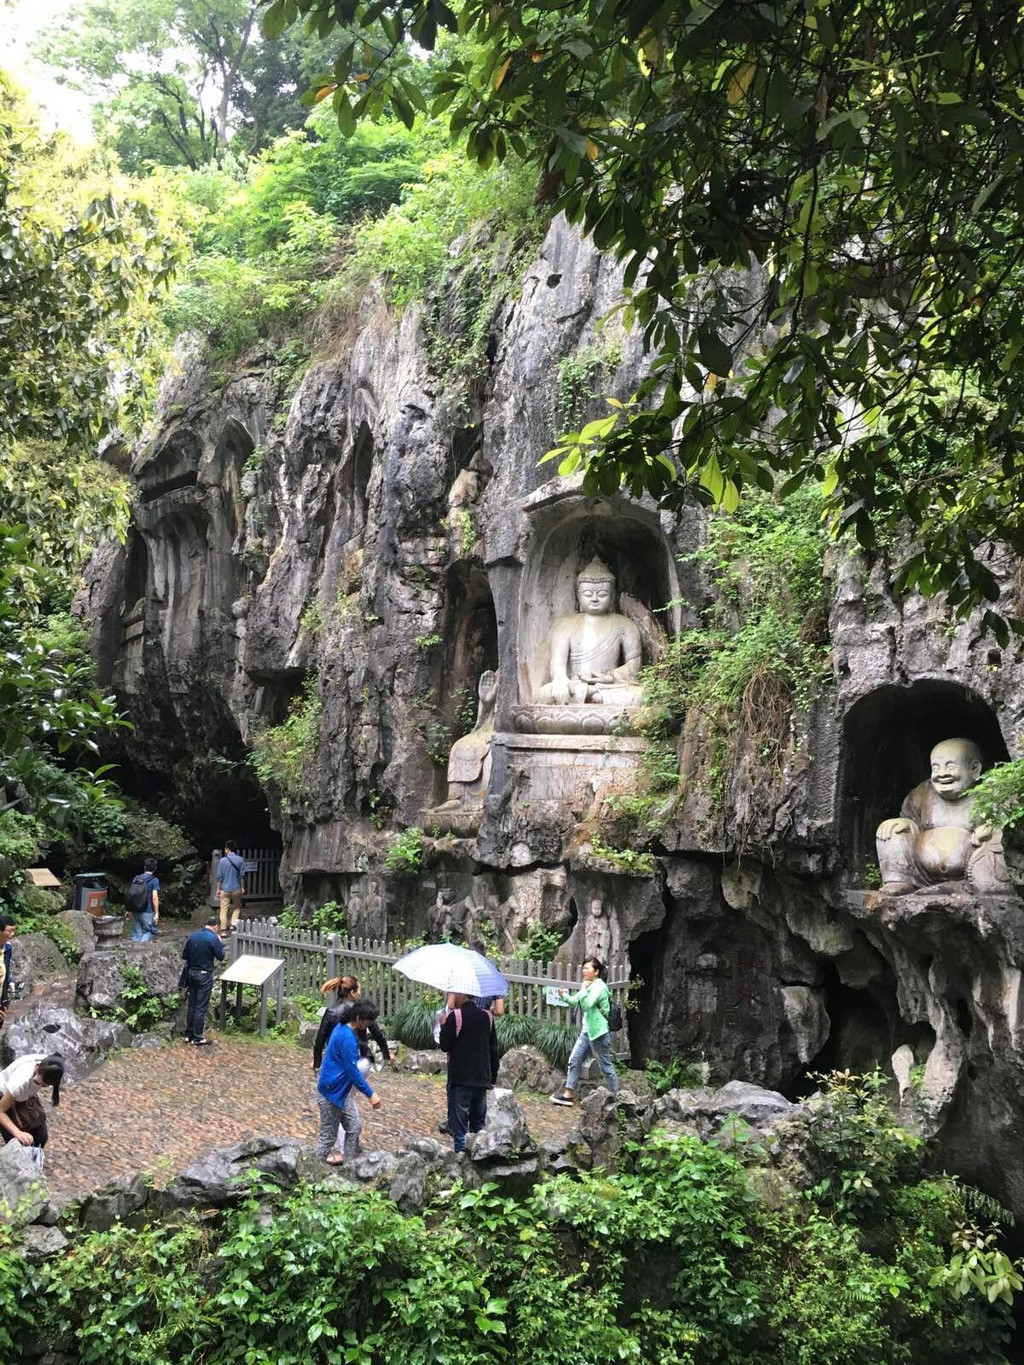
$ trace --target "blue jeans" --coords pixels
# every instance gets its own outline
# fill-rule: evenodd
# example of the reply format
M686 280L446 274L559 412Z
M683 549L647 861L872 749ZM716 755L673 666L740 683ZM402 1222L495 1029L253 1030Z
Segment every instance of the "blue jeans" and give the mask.
M583 1028L570 1054L566 1086L567 1090L575 1091L578 1084L582 1064L590 1054L596 1057L600 1065L610 1092L614 1095L618 1093L619 1081L611 1056L611 1034L606 1033L595 1039L590 1039L585 1028Z
M486 1119L487 1101L487 1092L485 1088L455 1085L448 1088L448 1122L453 1138L455 1152L464 1152L467 1132L479 1132L483 1127Z
M154 925L152 908L141 912L132 911L133 923L131 938L133 942L140 942L149 941L153 936Z

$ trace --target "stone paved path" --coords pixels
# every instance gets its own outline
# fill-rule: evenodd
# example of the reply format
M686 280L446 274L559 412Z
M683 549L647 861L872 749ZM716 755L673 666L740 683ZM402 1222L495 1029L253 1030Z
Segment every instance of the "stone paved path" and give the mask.
M217 1041L216 1046L197 1051L178 1039L165 1048L132 1050L117 1055L84 1080L63 1092L58 1110L45 1106L52 1136L47 1149L47 1175L53 1190L78 1195L115 1178L141 1170L152 1172L160 1184L208 1150L259 1135L288 1136L312 1142L317 1128L316 1094L310 1054L289 1043L230 1038ZM442 1079L383 1069L373 1081L385 1104L376 1113L361 1101L364 1147L395 1150L417 1136L436 1135L436 1124L445 1116ZM538 1141L554 1138L573 1127L574 1113L539 1098L523 1098L531 1132Z

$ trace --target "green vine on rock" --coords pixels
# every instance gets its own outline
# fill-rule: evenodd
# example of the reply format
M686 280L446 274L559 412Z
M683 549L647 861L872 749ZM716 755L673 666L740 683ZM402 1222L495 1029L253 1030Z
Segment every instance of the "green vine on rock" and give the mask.
M302 797L318 745L322 710L318 691L319 680L316 674L311 674L307 678L298 697L293 702L284 723L263 730L256 735L252 744L251 765L264 788L278 792L284 800L292 804Z
M1024 818L1024 759L1018 759L1005 763L997 764L982 775L972 790L972 814L976 823L999 828L1016 827Z
M422 863L424 836L422 829L414 825L401 831L393 837L384 861L384 867L387 872L403 875L414 875L419 872Z
M709 520L705 545L690 558L706 572L716 595L702 625L669 640L660 658L641 675L648 731L670 735L685 724L693 758L689 774L710 789L713 807L722 809L728 781L743 758L753 806L762 813L770 811L787 754L798 743L794 717L806 712L828 673L827 612L823 573L826 536L821 523L822 498L817 490L804 488L781 504L768 495L750 496L735 515L716 515Z

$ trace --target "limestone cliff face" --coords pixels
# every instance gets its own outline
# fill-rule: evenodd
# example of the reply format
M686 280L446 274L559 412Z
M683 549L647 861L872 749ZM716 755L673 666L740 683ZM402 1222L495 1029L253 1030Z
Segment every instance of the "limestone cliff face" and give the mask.
M246 840L261 816L244 749L261 726L278 724L311 675L323 709L300 789L271 793L287 895L303 904L328 897L348 903L351 931L386 936L488 920L507 949L535 921L558 933L566 955L627 955L642 984L630 1029L635 1056L700 1049L718 1073L794 1090L808 1069L881 1062L899 1076L908 1115L939 1138L963 1171L1024 1211L1024 1183L1009 1158L1024 1111L1019 992L1024 959L1024 907L1009 890L1005 897L927 894L894 900L864 893L875 827L926 773L929 747L950 735L975 738L989 763L1009 756L1024 716L1024 669L1018 648L1002 652L973 619L951 623L935 603L892 601L880 576L838 556L830 571L832 679L807 715L794 716L770 790L755 790L754 763L741 761L715 800L699 761L692 717L679 743L684 782L652 867L608 863L590 843L606 792L628 790L645 741L615 733L546 734L534 707L552 621L571 607L575 568L596 552L615 568L619 589L670 630L692 624L709 591L690 555L701 543L703 515L696 507L675 521L625 499L590 500L538 461L564 426L603 412L589 390L626 396L644 369L638 339L598 325L621 295L618 269L558 219L516 292L491 323L483 375L452 379L443 310L429 341L416 308L396 318L371 297L345 345L307 370L294 392L270 355L224 385L196 350L183 352L135 465L138 497L128 546L98 551L83 598L102 672L135 720L130 763L214 842L233 832ZM486 668L499 671L487 801L474 813L440 814L448 748L474 710L477 679ZM421 870L410 877L386 872L383 861L395 832L418 825L426 834ZM1000 566L1009 590L1017 566Z

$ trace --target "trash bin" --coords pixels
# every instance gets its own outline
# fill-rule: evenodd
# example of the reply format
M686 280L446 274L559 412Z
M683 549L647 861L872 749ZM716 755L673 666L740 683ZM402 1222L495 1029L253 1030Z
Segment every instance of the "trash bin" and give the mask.
M106 915L108 890L105 874L101 872L83 872L74 876L75 890L74 909L96 916Z

